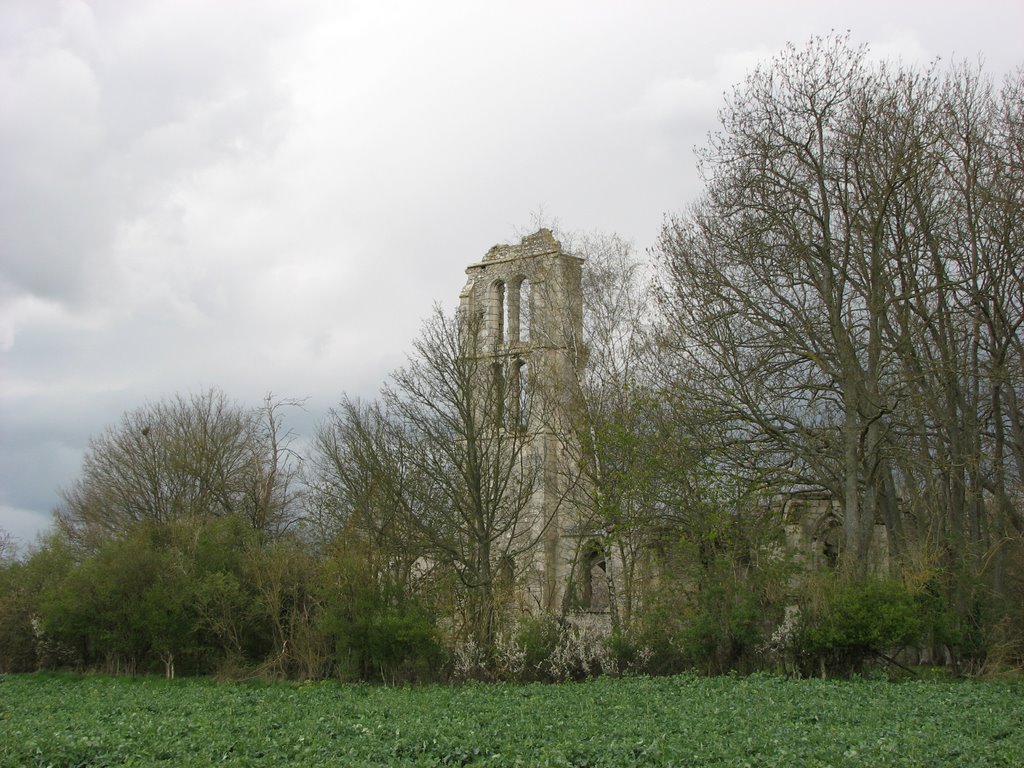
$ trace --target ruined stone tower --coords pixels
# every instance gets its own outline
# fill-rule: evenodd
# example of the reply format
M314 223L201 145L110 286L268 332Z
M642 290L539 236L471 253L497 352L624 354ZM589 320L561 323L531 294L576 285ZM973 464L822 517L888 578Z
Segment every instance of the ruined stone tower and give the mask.
M541 471L528 508L535 544L515 566L521 595L530 610L559 611L578 546L572 535L574 520L570 489L578 473L573 466L575 452L568 450L571 418L585 355L581 339L582 324L581 259L566 253L550 231L543 228L515 245L496 245L488 251L482 260L467 267L468 280L460 296L460 309L468 315L482 318L479 349L492 358L494 366L514 377L510 390L515 401L510 407L515 424L509 426L522 432Z

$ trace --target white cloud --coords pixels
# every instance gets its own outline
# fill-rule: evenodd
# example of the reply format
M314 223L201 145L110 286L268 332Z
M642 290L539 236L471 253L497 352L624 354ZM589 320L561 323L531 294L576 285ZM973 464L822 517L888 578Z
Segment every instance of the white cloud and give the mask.
M693 8L684 4L595 2L326 2L114 0L98 3L24 0L0 5L0 231L0 453L0 499L10 511L1 527L27 509L45 513L72 472L87 440L129 408L181 391L219 386L231 396L255 403L265 391L312 397L310 414L320 413L346 390L368 396L403 355L434 300L453 305L464 279L463 267L524 225L540 204L569 228L617 230L642 248L654 241L663 213L680 208L697 193L692 149L715 124L722 93L791 38L800 44L813 32L852 28L853 38L913 59L986 47L1000 61L1019 58L1020 7L995 4L965 16L953 5L860 3L847 8L736 2Z

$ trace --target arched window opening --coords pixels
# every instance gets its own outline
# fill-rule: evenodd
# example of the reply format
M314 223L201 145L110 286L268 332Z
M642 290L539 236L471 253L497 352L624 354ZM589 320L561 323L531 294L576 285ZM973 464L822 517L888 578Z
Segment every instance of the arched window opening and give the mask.
M609 608L609 597L607 580L606 561L601 546L596 542L592 542L582 553L580 565L580 604L584 610L592 612L606 612Z
M498 563L497 572L497 580L500 586L506 588L510 588L514 585L515 569L515 561L511 555L506 554L501 557Z
M515 366L515 390L513 394L515 398L514 408L515 416L515 427L521 431L525 431L529 423L529 397L528 374L528 366L526 361L520 359Z
M508 338L511 344L519 341L519 286L518 282L514 281L510 283L508 296L506 326L508 330Z
M520 327L519 323L520 315L520 294L521 278L514 278L509 284L509 292L507 306L507 322L508 336L510 343L517 343L520 339Z
M505 283L501 281L497 281L494 285L494 301L495 309L494 314L495 336L496 340L500 344L505 342Z
M530 323L532 311L532 306L531 287L528 279L524 278L520 281L519 292L519 340L525 342L530 341Z
M839 521L830 516L826 523L820 527L818 534L815 538L816 550L826 566L833 570L838 568L842 542L842 529Z
M508 338L511 343L515 343L528 340L530 331L530 284L526 278L521 276L514 279L509 285L509 292L507 304L507 320Z

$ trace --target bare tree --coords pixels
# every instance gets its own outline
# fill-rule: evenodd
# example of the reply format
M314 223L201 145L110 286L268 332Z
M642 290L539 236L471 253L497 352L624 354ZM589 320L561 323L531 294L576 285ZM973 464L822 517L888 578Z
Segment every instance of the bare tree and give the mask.
M369 535L420 559L420 566L453 574L459 585L467 632L486 650L494 641L497 590L505 571L536 546L551 521L540 515L532 500L542 480L540 460L525 425L537 417L538 399L521 397L517 362L509 356L497 356L481 342L482 317L459 313L452 317L437 308L423 329L406 366L395 372L378 401L367 405L346 399L318 433L321 494L333 501L342 523L352 521Z
M656 581L666 583L685 564L687 584L703 583L706 569L719 566L718 558L748 562L752 543L766 531L764 488L750 461L750 452L729 444L728 420L688 398L690 371L662 354L663 318L659 312L651 267L634 254L631 245L615 235L579 235L567 238L573 253L584 257L582 323L564 322L576 357L588 362L577 370L577 400L564 444L581 476L574 484L574 505L587 536L582 537L572 584L584 608L594 608L587 598L596 577L605 579L613 630L625 629ZM592 567L594 546L602 552L599 568ZM732 453L733 467L722 458L726 451ZM766 534L760 541L767 547L774 539Z
M17 550L17 546L13 536L5 530L0 529L0 563L1 563L16 556Z
M231 401L218 389L187 397L179 396L126 413L119 424L91 441L84 457L81 477L63 495L63 499L55 514L58 527L74 540L91 547L125 534L140 522L163 524L181 520L199 522L229 514L241 515L255 527L272 532L285 527L295 508L292 487L295 469L286 434L282 434L279 413L284 403L268 398L263 412L250 411Z
M250 468L241 511L253 529L278 537L296 525L302 517L305 488L303 474L303 457L294 449L296 435L284 426L284 414L288 409L302 408L305 401L301 399L282 399L268 393L259 409L253 413L254 425L250 447Z
M642 551L650 539L651 513L655 506L645 411L653 396L650 334L653 315L648 289L649 277L644 264L636 258L631 245L617 235L591 234L561 235L569 251L585 259L581 286L582 322L573 316L571 306L563 306L559 335L570 346L570 357L586 363L573 368L573 404L568 417L552 424L569 459L563 469L574 474L565 483L572 490L580 538L569 592L584 608L593 609L594 578L602 579L614 631L630 621L638 586L635 576ZM596 551L601 555L592 563Z

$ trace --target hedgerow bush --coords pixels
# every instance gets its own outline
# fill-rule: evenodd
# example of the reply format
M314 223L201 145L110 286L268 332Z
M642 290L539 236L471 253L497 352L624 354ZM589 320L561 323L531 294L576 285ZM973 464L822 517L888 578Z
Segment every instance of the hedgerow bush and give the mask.
M333 647L336 675L345 680L377 681L391 684L437 680L444 675L445 657L441 635L432 615L425 604L387 573L372 571L364 560L349 553L341 553L332 558L326 571L321 593L323 603L319 626Z
M726 558L706 562L699 572L666 583L645 597L642 610L617 646L626 661L624 668L652 674L671 674L691 669L711 674L754 671L762 666L762 649L771 630L780 621L783 609L783 592L778 588L785 576L771 567L760 568L749 565L740 565Z
M526 615L515 618L498 637L491 652L479 648L470 638L456 645L453 655L453 675L459 680L482 679L527 682L553 682L578 681L607 674L618 674L620 670L617 655L610 642L611 638L604 617L587 615L562 616L547 613L534 616Z
M925 625L926 608L915 591L895 580L874 578L859 582L848 582L833 573L809 579L804 589L796 630L792 637L795 660L801 673L846 676L863 671L865 664L920 641Z

